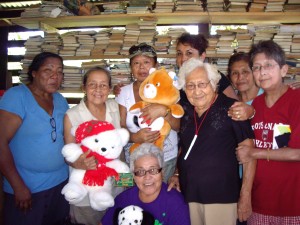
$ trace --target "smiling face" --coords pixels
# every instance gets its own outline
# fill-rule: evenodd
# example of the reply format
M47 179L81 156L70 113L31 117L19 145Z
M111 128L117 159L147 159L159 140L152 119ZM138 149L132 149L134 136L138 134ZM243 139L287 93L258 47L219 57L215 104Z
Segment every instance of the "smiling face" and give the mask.
M256 84L266 91L270 91L275 90L283 84L282 78L286 75L288 67L285 65L280 68L280 67L277 62L273 59L269 58L263 53L259 53L254 57L253 62L253 66L252 68L254 77ZM254 68L258 68L259 69L254 69Z
M48 57L50 58L45 59L44 63L41 65L37 71L32 71L33 83L34 87L35 86L43 92L52 93L56 92L59 88L62 82L63 78L63 66L61 60L57 58L52 57Z
M132 58L130 66L131 66L131 71L134 77L137 81L141 83L142 82L148 77L150 69L156 67L155 61L154 58L143 55L138 55L133 58Z
M92 72L88 75L86 83L83 89L86 93L86 98L87 104L96 104L94 105L104 104L108 97L110 90L109 83L109 79L107 75L104 71L97 71L97 70Z
M199 58L203 61L205 58L205 53L204 53L201 55L199 55L199 51L187 43L178 43L178 45L176 47L176 62L178 67L180 68L184 62L191 58Z
M198 67L189 74L186 78L186 87L190 85L195 85L194 89L189 91L188 87L185 91L188 99L191 104L201 111L209 108L209 107L213 100L215 96L215 92L210 82L209 81L207 74L204 68L200 68ZM198 87L200 83L205 83L208 85L207 86L203 88L203 87L200 88Z
M247 61L241 60L242 61L237 61L232 64L231 69L230 79L234 87L240 92L245 92L253 88L253 86L255 86L254 78L251 70Z
M133 176L136 184L139 189L139 197L142 202L148 203L154 201L158 196L160 192L162 185L162 172L158 173L159 174L152 175L148 172L143 176L141 177L137 176ZM144 170L148 171L149 169L158 168L160 168L159 163L156 157L147 155L148 156L143 156L137 159L134 163L134 171L140 170Z

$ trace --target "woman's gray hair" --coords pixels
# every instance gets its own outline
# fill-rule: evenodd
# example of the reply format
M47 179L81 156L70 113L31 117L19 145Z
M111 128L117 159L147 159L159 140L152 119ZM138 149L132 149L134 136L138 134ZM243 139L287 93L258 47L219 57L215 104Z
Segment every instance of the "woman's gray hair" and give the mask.
M130 171L133 172L134 170L134 165L135 161L142 157L147 156L151 156L157 158L160 168L162 168L164 160L163 159L163 151L159 148L153 144L149 143L144 143L142 144L136 148L130 156Z
M184 62L179 71L178 77L178 82L179 88L185 90L185 87L186 77L189 76L191 72L198 68L204 68L208 77L215 92L216 91L217 91L218 84L220 79L221 79L221 76L216 67L216 66L213 65L209 63L205 63L199 59L195 58L190 58L190 59Z

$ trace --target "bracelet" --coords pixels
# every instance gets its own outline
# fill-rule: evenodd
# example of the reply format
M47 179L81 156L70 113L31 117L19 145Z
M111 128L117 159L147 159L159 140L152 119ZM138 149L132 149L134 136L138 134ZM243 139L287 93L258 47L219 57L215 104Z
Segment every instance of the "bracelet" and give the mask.
M166 113L164 116L165 117L168 115L171 110L169 109L171 108L167 108Z
M268 147L267 152L267 162L269 162L269 155L270 149Z
M253 119L255 115L256 111L254 108L254 112L252 116L247 119Z

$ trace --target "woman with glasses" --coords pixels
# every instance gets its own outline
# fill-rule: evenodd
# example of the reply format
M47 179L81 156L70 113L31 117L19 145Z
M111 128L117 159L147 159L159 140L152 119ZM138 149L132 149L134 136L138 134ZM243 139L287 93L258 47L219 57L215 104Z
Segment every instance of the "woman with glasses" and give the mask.
M68 216L69 212L69 205L61 194L61 191L67 181L68 175L68 168L61 153L61 150L64 144L63 135L63 117L68 108L67 101L57 91L61 85L63 78L63 59L55 53L44 52L35 56L28 70L29 84L16 86L9 89L2 98L0 102L0 170L4 177L3 189L5 193L4 212L4 224L22 224L26 225L39 224L47 225L59 224L63 224Z
M250 121L255 134L255 148L241 145L237 149L238 158L243 164L257 159L257 168L253 185L252 198L253 213L248 220L248 224L252 225L257 224L265 225L269 224L282 225L299 224L300 218L300 206L298 200L300 197L300 137L300 106L300 89L294 90L284 83L282 78L287 74L288 67L285 62L285 54L281 47L273 41L262 41L257 44L252 46L250 53L250 63L256 84L264 90L263 94L255 98L252 104L256 111L254 118Z
M87 71L83 77L82 89L86 96L80 101L80 103L67 111L64 120L64 127L65 143L75 143L75 137L71 133L71 128L79 126L81 123L92 120L108 121L113 124L115 128L120 128L120 118L118 105L116 101L108 98L111 88L111 79L110 72L104 68L100 67L94 67ZM83 201L75 205L71 205L70 213L72 222L88 225L98 225L104 213L92 209L89 203L88 195ZM88 170L96 169L97 163L95 157L87 157L90 151L88 151L80 156L78 160L73 163L69 163L70 166L77 169ZM124 189L116 187L113 191L115 195L119 193Z
M157 56L153 47L142 42L141 44L132 46L129 50L130 66L134 82L121 88L121 92L116 98L116 100L119 104L121 120L121 126L128 129L130 132L130 143L125 148L125 153L128 162L129 154L129 149L132 143L152 143L158 139L160 134L159 131L152 131L147 128L140 129L133 114L128 112L131 106L137 102L142 100L139 94L139 88L142 82L146 79L149 74L149 69L157 67ZM164 180L166 183L175 170L176 160L178 150L177 130L179 130L179 124L180 120L175 118L170 114L167 106L158 104L150 104L142 110L142 114L139 116L144 118L144 122L150 120L150 124L155 119L159 117L164 117L170 124L172 129L169 134L164 143L164 159L165 163L163 168L164 172Z
M164 161L163 157L163 153L156 145L149 143L144 143L135 149L135 150L130 156L130 169L134 176L135 186L126 190L115 198L115 205L111 208L109 208L102 220L102 225L113 225L113 218L115 210L119 208L123 208L130 205L137 205L154 216L155 220L155 224L174 225L190 225L188 207L180 193L175 190L167 191L167 185L163 181L163 171L162 169Z
M171 180L170 187L175 187L182 192L189 205L190 216L192 225L205 225L218 224L235 225L238 217L241 222L245 220L251 215L251 187L255 170L255 161L244 164L244 171L242 184L240 184L238 169L238 162L235 155L235 149L238 145L253 146L253 140L254 136L249 121L233 121L227 114L228 109L235 101L235 100L217 92L217 85L221 77L217 70L213 65L206 63L199 59L191 58L182 65L179 72L179 83L185 92L189 102L193 107L193 112L185 124L181 123L180 133L181 147L181 152L178 158L178 168L179 176L173 176Z

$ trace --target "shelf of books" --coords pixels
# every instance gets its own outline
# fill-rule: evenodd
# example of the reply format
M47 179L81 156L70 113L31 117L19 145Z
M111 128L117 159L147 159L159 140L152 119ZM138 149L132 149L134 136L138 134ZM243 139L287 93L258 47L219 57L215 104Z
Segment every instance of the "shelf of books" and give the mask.
M15 18L6 20L13 25L18 25L30 29L42 29L44 24L54 28L71 28L76 27L123 26L129 24L135 23L141 20L153 19L153 18L157 20L157 24L163 25L170 24L197 24L201 23L224 24L237 24L260 23L284 23L288 24L295 23L300 23L300 12L209 12L175 12L171 13L147 13L125 14L120 14L85 16L67 16L56 18Z

